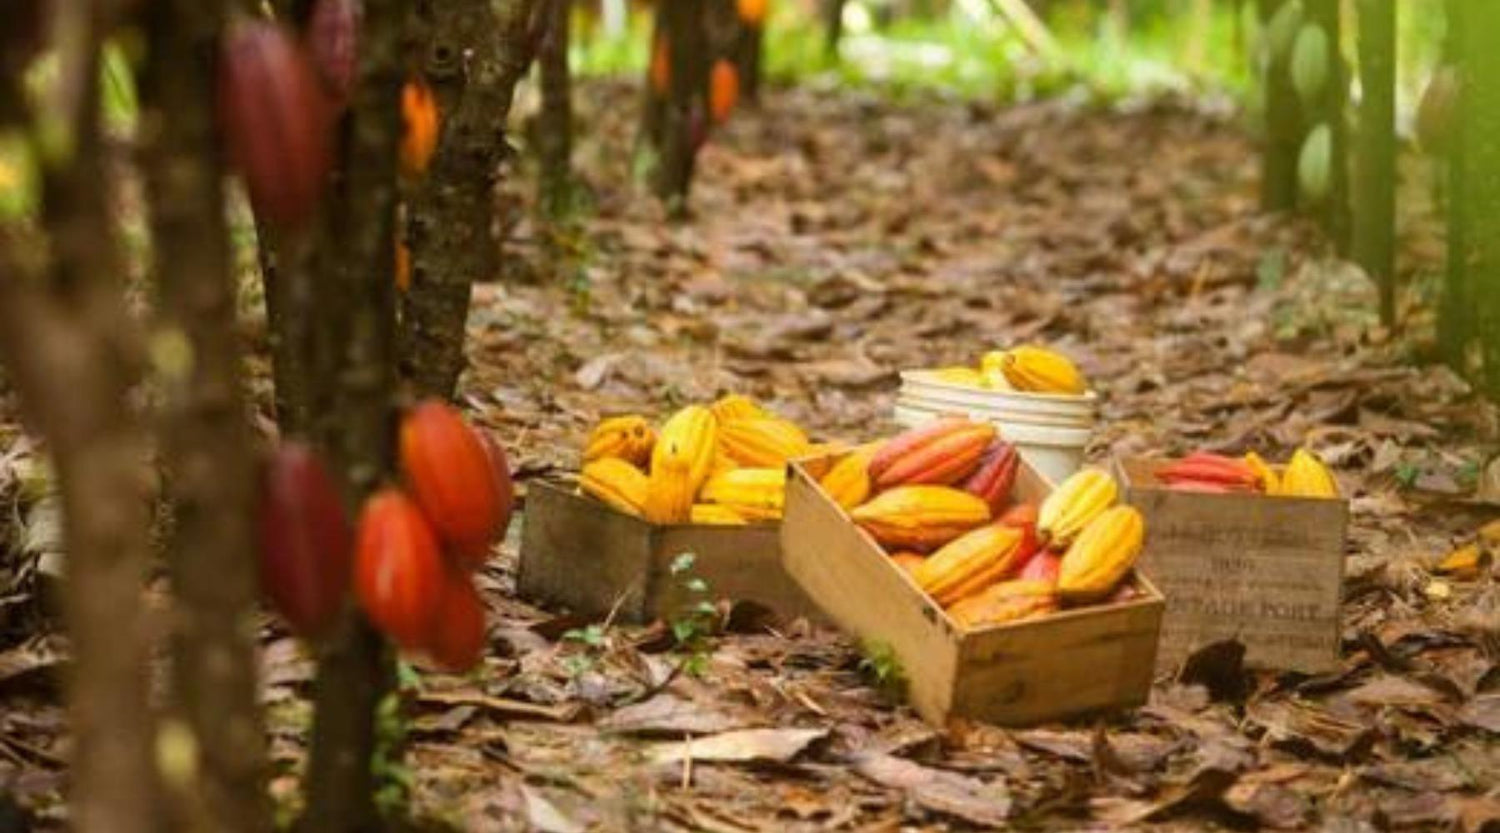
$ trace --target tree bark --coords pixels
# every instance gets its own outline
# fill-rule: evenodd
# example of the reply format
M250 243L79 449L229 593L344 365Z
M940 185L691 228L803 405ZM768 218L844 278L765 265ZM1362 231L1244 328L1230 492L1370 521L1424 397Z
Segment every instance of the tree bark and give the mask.
M545 17L543 34L538 51L540 78L541 104L537 128L540 174L539 179L540 203L544 217L556 219L566 216L572 211L572 174L571 167L572 137L571 78L568 58L571 1L567 0L541 0Z
M740 83L740 98L743 103L751 105L758 103L761 83L762 57L764 36L763 23L752 25L742 20L739 24L733 48L733 57Z
M253 628L257 591L251 439L241 395L234 286L227 243L220 152L215 127L215 51L223 21L223 5L209 0L172 0L151 6L149 67L144 80L148 118L156 125L145 162L160 294L160 333L179 337L188 350L185 366L163 373L163 410L159 438L167 467L166 490L175 516L168 561L175 599L173 630L173 716L196 740L199 764L182 782L167 781L175 821L180 829L236 831L270 830L270 812L264 788L264 741L257 694Z
M1353 220L1353 253L1356 260L1379 288L1381 320L1389 327L1396 324L1395 295L1395 232L1396 166L1395 99L1396 57L1395 0L1360 0L1358 12L1359 69L1363 94L1360 106L1357 163L1359 173Z
M141 376L138 334L128 313L112 220L99 123L98 60L107 9L103 2L53 2L57 71L43 109L72 139L71 149L44 166L41 223L51 242L45 280L24 258L40 244L0 225L0 348L31 425L45 437L56 465L64 510L64 531L69 557L64 603L72 650L68 689L72 739L71 824L73 830L148 833L161 829L153 725L146 694L147 631L141 598L142 579L150 554L151 491L144 433L130 403ZM0 112L12 118L24 111L17 76L0 79Z
M1464 198L1468 173L1467 131L1463 84L1468 83L1467 59L1464 32L1467 28L1470 0L1448 0L1445 7L1448 13L1447 35L1444 43L1445 59L1453 64L1458 77L1458 107L1451 120L1450 135L1446 156L1447 169L1447 256L1442 295L1439 306L1439 346L1448 362L1462 373L1467 370L1467 353L1475 331L1473 303L1468 265L1470 230L1468 215L1468 200Z
M1298 187L1297 162L1305 130L1300 104L1290 77L1290 49L1287 54L1271 56L1265 69L1265 132L1262 165L1261 204L1266 211L1290 211L1297 206ZM1259 0L1262 21L1268 22L1280 8L1292 0Z
M836 62L839 56L839 50L843 32L843 15L845 0L823 0L823 6L825 21L825 40L824 47L825 57L832 62Z
M524 74L532 57L532 0L507 0L493 4L485 0L451 0L432 4L431 37L425 51L425 74L434 89L443 120L438 148L430 170L408 203L409 238L412 254L412 280L402 306L400 361L402 375L421 394L451 397L464 365L463 344L472 284L498 274L500 244L496 233L495 186L508 149L504 136L515 85Z
M396 177L403 36L408 10L407 0L365 0L358 83L344 133L343 166L329 197L313 309L298 311L318 316L312 366L329 405L316 409L311 430L342 472L346 503L354 508L389 475L393 467L395 430L394 337L395 313L394 263L392 255L397 197ZM376 742L374 720L376 708L392 683L393 663L384 641L359 613L351 611L320 650L304 830L333 833L378 829L371 764Z
M1310 23L1321 26L1327 36L1329 45L1329 61L1327 81L1314 118L1329 124L1332 139L1329 188L1328 194L1320 208L1320 221L1341 256L1350 252L1350 209L1348 163L1349 158L1346 111L1348 96L1348 69L1341 50L1342 32L1341 0L1309 0L1308 19Z

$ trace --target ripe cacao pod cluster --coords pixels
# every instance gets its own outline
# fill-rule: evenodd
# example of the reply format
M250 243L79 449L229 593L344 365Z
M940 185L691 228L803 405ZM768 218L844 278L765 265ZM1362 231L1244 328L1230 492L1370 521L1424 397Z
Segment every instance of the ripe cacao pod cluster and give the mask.
M993 425L947 416L887 440L854 448L836 459L820 480L820 488L887 552L892 560L962 628L977 628L1042 616L1067 605L1107 601L1129 573L1142 546L1144 532L1140 514L1128 507L1112 507L1119 493L1115 481L1102 471L1088 469L1066 480L1040 505L1016 501L1013 492L1021 461L1015 448L999 437Z
M580 490L619 511L659 524L741 525L780 519L785 502L786 461L813 453L816 448L797 424L772 413L745 395L730 394L708 405L690 405L674 413L656 430L643 415L614 416L599 421L586 440L578 485Z
M1157 470L1155 478L1172 490L1206 493L1258 493L1268 495L1319 498L1337 498L1340 494L1338 483L1326 465L1312 451L1302 448L1296 450L1288 463L1278 470L1252 451L1239 458L1202 451L1196 451Z
M1080 396L1088 391L1087 381L1074 363L1060 352L1034 345L1020 345L1007 350L987 352L976 366L955 365L937 368L930 371L932 378L950 384L981 389L1057 395Z
M367 499L352 531L333 481L316 454L305 445L288 441L275 450L263 478L260 502L261 574L269 600L298 634L320 637L335 620L350 587L369 621L402 649L424 655L445 670L462 671L477 663L485 641L483 608L471 576L508 527L513 501L513 486L504 452L487 434L467 423L451 406L427 400L403 415L398 446L402 485L382 488Z

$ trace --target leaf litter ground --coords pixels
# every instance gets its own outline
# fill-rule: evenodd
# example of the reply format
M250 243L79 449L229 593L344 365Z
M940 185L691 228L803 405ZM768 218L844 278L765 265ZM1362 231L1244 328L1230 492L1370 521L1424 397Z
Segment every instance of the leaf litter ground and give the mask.
M1235 651L1219 645L1159 680L1148 706L1122 718L1017 730L963 723L937 733L893 701L855 646L835 633L795 621L776 628L724 608L721 627L697 653L678 651L670 626L599 627L514 598L515 534L481 578L490 610L491 654L466 678L427 675L406 689L408 757L385 781L409 786L413 811L427 824L477 830L675 830L718 831L1038 829L1500 829L1500 600L1487 561L1475 577L1436 576L1434 561L1496 513L1485 454L1495 443L1496 413L1446 370L1410 363L1422 346L1386 336L1372 321L1373 297L1358 273L1333 261L1306 228L1256 214L1254 150L1233 120L1181 102L1159 101L1102 110L1053 102L1003 109L944 100L898 104L850 92L777 91L704 150L689 223L673 223L628 179L633 91L596 82L581 89L578 161L593 209L571 227L541 227L515 212L505 280L477 287L462 397L478 419L502 433L523 479L574 466L582 433L602 414L631 411L653 415L730 390L753 395L826 437L865 439L887 433L899 368L968 362L993 345L1035 339L1075 355L1105 398L1091 456L1253 449L1280 458L1305 441L1334 463L1352 503L1342 670L1316 677L1246 673ZM55 819L67 737L50 671L67 662L64 645L38 633L36 588L46 503L23 489L29 449L7 423L0 490L17 517L0 570L0 793ZM297 644L267 620L263 677L277 775L272 788L290 813L305 750L311 665ZM1431 267L1432 240L1408 232L1409 272Z

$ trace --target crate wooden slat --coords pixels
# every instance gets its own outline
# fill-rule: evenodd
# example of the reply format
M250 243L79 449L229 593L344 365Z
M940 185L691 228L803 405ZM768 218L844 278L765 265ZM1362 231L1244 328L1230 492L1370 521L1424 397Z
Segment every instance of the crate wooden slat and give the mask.
M1339 668L1340 617L1348 502L1344 500L1241 494L1205 494L1166 489L1154 475L1171 460L1131 458L1117 460L1115 467L1129 503L1141 510L1149 530L1141 563L1167 596L1159 663L1165 668L1176 664L1198 647L1234 637L1246 645L1246 664L1258 668L1318 673Z
M1149 582L1137 575L1142 597L1126 602L1065 611L1038 619L968 631L958 628L836 503L819 489L814 474L826 470L827 460L793 463L782 530L783 559L791 575L834 623L868 645L878 645L895 655L907 679L910 702L922 717L939 727L955 716L1009 725L1023 725L1140 705L1149 694L1164 600ZM1051 487L1028 467L1024 467L1016 487L1022 500L1039 500Z
M657 526L614 510L589 497L577 494L570 485L543 481L530 484L523 523L517 590L523 597L598 618L615 611L616 621L638 623L669 615L699 599L685 587L688 576L703 579L711 597L757 603L786 618L817 614L817 609L780 567L778 526L766 523L741 527L689 525ZM681 553L694 553L694 564L687 575L672 576L671 565Z

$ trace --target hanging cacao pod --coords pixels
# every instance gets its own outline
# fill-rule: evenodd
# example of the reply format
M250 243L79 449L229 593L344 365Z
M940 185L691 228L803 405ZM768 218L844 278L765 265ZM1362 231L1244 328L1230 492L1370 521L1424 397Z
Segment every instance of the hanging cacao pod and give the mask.
M400 146L401 171L408 179L417 179L426 172L437 149L441 127L441 115L433 91L421 77L413 77L402 88L402 99L403 134Z
M503 530L502 523L508 519L508 509L503 503L493 465L480 437L451 406L437 400L426 400L415 407L401 420L399 454L402 471L413 496L442 540L452 546L464 566L472 568L484 559L489 546Z
M307 23L306 38L309 51L327 89L330 100L336 109L341 110L349 105L357 78L357 41L363 13L361 0L316 0Z
M403 648L420 650L426 647L440 608L446 578L437 539L426 517L414 502L399 490L387 487L367 499L359 521L354 586L360 604L375 627Z
M713 65L710 71L709 88L709 107L714 123L721 124L727 121L738 99L739 91L738 71L730 61L720 58Z
M297 442L284 442L274 451L262 474L258 513L260 584L274 607L298 635L315 637L323 633L335 620L350 584L352 532L334 482L313 448Z
M445 577L437 612L424 650L442 670L454 673L461 673L470 669L480 660L486 640L485 612L471 575L449 571Z
M298 39L285 27L266 21L242 21L231 24L226 33L221 54L218 98L223 132L228 144L229 157L244 182L256 217L281 228L298 228L312 216L321 197L332 160L331 120L327 100L316 71Z

